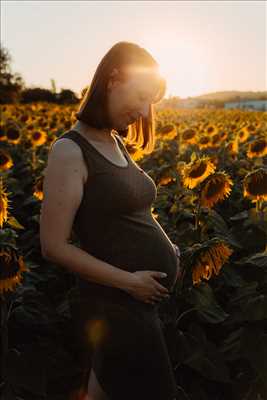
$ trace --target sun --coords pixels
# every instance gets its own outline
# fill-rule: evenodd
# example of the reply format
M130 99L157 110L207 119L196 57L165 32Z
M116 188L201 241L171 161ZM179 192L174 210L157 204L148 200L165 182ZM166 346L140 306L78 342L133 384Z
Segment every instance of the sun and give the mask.
M166 79L167 83L166 97L170 96L178 96L182 98L199 95L208 91L208 87L210 64L209 58L203 44L198 42L194 43L192 40L171 38L167 35L160 34L156 44L151 51L151 52L159 64L159 73Z

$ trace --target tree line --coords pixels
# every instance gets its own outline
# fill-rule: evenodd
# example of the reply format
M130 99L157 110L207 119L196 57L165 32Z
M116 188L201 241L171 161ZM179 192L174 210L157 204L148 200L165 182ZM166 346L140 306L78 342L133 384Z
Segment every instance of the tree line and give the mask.
M51 78L51 90L38 87L31 88L27 87L25 82L21 74L12 71L11 64L12 58L8 49L0 45L0 104L19 103L28 103L40 101L61 104L74 104L79 102L80 100L72 90L68 89L61 89L58 93L56 92L55 81ZM82 96L87 88L84 88L81 93L81 98Z

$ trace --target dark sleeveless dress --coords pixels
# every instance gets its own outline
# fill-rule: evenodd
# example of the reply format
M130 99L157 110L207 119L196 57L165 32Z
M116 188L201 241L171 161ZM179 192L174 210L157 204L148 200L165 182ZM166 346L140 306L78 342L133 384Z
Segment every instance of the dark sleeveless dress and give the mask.
M110 161L80 134L74 130L69 130L57 139L68 138L80 145L85 162L88 167L88 179L84 187L83 198L74 220L73 230L79 239L81 249L98 258L116 267L132 272L139 270L147 270L164 271L169 275L165 278L159 278L160 283L170 289L175 282L177 266L177 256L170 240L151 212L151 206L157 195L156 185L151 177L134 162L119 135L115 132L114 136L121 150L128 162L127 166L119 166ZM176 384L158 313L159 304L153 305L138 300L121 289L86 281L81 277L77 277L79 295L74 314L74 318L84 350L84 358L88 357L88 363L93 369L102 388L110 400L172 400L176 398Z

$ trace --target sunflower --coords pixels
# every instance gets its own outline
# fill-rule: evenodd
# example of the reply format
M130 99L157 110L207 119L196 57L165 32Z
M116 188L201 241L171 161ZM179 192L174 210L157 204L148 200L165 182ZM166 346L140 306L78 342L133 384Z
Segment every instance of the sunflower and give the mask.
M218 131L218 127L217 129L216 126L212 124L209 123L205 129L207 134L211 136L215 135Z
M141 148L139 148L133 144L128 143L128 145L126 142L126 146L127 150L131 156L131 158L135 161L141 160L143 158L144 154L144 153Z
M263 156L267 155L267 139L263 137L261 137L248 144L250 145L249 146L249 148L247 152L247 157L249 158L260 157L265 157Z
M221 142L225 141L227 139L228 135L226 131L224 130L223 130L219 132L219 134Z
M239 149L239 145L238 136L235 137L235 138L227 143L225 147L226 147L226 149L232 157L233 156L237 156Z
M244 197L248 197L253 201L251 202L262 201L267 201L267 170L263 168L259 168L251 172L246 175L243 181L243 193Z
M204 134L202 135L198 138L198 142L197 143L199 148L202 149L208 148L210 145L210 137L207 135Z
M174 139L177 135L176 127L172 124L169 124L164 126L159 130L159 134L165 139L170 139L170 140Z
M255 132L256 128L256 126L252 124L249 125L245 128L249 131L247 132Z
M9 204L8 204L10 200L8 198L8 194L9 194L4 187L4 185L2 177L0 179L0 226L2 229L4 222L6 222L8 218L8 212Z
M192 276L193 280L193 284L199 284L202 278L209 280L213 274L218 275L224 263L228 260L229 256L233 253L233 250L228 247L224 242L220 242L211 245L204 249L201 249L198 255L198 260L194 266Z
M215 171L216 167L212 162L211 162L209 157L204 156L200 158L200 159L192 161L188 164L184 166L181 170L183 185L188 188L192 189L195 187L204 180L211 174Z
M242 128L238 133L239 142L242 143L243 143L248 139L250 135L249 131L245 128Z
M31 134L31 138L30 139L33 147L35 147L43 145L46 141L47 136L46 132L39 130L40 131L35 131Z
M6 136L7 142L14 144L18 144L21 140L21 135L19 129L15 126L11 126L7 129L6 133Z
M0 261L1 265L0 274L0 294L3 294L4 292L9 290L12 291L15 289L16 285L20 284L22 279L22 272L29 271L24 262L22 255L18 256L15 250L10 246L6 246L0 249Z
M11 156L5 151L0 149L0 171L4 171L9 169L14 165Z
M209 176L205 182L203 188L201 189L200 202L201 206L210 208L214 205L219 201L224 199L229 196L233 182L229 176L223 171L219 171Z
M212 148L216 148L220 147L221 143L221 138L219 133L217 133L213 135L211 139L211 146Z
M188 144L192 144L196 143L196 137L197 133L195 129L190 128L185 130L184 130L181 135L181 137L182 141Z

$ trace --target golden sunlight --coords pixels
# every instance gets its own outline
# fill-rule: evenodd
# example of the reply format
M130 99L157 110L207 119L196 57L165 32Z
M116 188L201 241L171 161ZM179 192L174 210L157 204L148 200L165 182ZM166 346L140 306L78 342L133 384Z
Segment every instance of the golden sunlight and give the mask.
M157 45L152 50L155 57L160 66L159 70L161 75L167 80L167 87L166 96L178 96L182 98L199 95L209 91L210 66L211 64L207 50L201 42L195 38L187 38L177 39L161 32L157 40ZM176 52L173 51L173 41L176 41Z

